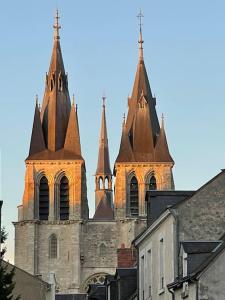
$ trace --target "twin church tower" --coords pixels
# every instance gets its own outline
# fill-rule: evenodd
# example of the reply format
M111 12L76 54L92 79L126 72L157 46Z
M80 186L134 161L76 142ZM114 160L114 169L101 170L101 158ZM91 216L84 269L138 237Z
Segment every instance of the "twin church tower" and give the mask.
M107 274L114 274L115 270L118 265L118 248L131 248L131 242L140 231L144 229L146 223L145 200L145 192L150 189L165 190L174 189L172 170L174 163L169 153L163 121L160 127L156 111L156 99L152 96L144 61L142 32L140 27L139 46L139 56L136 74L132 93L128 100L128 112L126 120L124 118L120 147L118 155L114 165L114 183L110 164L106 120L106 112L105 103L103 98L102 115L97 169L95 176L95 192L96 210L93 218L89 219L86 179L85 161L82 155L81 149L77 109L73 99L71 104L68 87L68 78L64 68L63 59L60 44L59 27L59 17L57 12L54 28L54 40L51 60L49 70L46 75L44 96L41 107L36 102L29 154L26 160L25 188L22 203L18 208L18 221L14 223L15 227L15 265L30 273L41 276L48 282L50 274L54 273L59 293L83 293L90 283L101 283Z

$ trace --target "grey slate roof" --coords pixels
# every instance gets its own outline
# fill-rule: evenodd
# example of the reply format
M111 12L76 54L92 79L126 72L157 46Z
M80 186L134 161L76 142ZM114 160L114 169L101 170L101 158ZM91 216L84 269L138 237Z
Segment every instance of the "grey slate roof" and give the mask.
M101 199L99 203L97 208L93 217L94 220L113 220L114 218L114 212L112 207L111 206L111 201L107 196L107 192L106 192L105 196Z
M106 298L106 287L105 285L97 284L92 284L89 286L88 293L88 299L93 300L105 300Z
M185 241L186 245L185 246L186 250L190 252L190 258L187 263L188 263L188 275L185 277L179 276L181 277L176 278L174 282L173 282L167 285L169 289L173 288L174 289L179 288L182 284L184 282L192 280L197 280L198 278L205 269L225 250L225 234L224 234L219 241Z
M194 193L194 191L147 191L146 195L147 207L147 222L149 227L167 208L177 204L178 203L189 197L191 197Z
M186 253L187 253L187 271L188 275L189 275L196 271L202 264L205 260L211 256L213 252L215 252L217 248L221 245L221 241L183 241L185 242L181 242L181 245Z
M135 268L118 268L116 271L115 278L117 281L117 292L119 287L120 290L120 300L126 300L128 299L136 292L137 288L137 269ZM120 283L118 286L118 279Z

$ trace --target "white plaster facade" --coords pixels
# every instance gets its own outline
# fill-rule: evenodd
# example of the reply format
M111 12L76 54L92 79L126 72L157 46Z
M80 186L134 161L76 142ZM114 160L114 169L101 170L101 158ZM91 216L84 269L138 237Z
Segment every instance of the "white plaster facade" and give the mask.
M176 258L174 254L175 253L176 233L174 229L175 223L175 219L168 209L138 238L134 241L135 245L138 249L138 263L139 267L138 272L139 284L138 282L139 290L139 300L156 299L163 299L161 300L171 299L171 294L167 288L167 284L173 282L175 275Z

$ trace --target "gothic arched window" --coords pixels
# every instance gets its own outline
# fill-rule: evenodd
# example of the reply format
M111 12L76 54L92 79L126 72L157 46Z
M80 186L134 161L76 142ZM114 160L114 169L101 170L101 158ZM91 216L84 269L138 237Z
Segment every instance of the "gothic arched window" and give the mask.
M99 188L102 189L104 188L103 182L103 178L101 176L99 179Z
M149 190L156 190L157 189L157 185L155 176L154 175L150 178L149 185Z
M57 238L55 234L52 234L49 239L49 257L50 259L54 259L57 258L58 254L58 245Z
M105 179L105 189L109 189L109 180L107 176Z
M138 182L135 176L133 176L130 182L130 215L133 216L138 216Z
M60 197L59 210L60 220L68 220L69 218L69 182L66 176L63 176L60 182Z
M47 177L43 176L40 181L39 190L39 219L42 220L48 220L49 210L49 189Z

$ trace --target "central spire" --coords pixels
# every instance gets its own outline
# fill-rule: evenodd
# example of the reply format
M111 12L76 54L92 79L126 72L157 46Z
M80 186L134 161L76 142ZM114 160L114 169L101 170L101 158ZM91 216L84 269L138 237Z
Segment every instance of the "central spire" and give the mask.
M96 173L96 175L104 175L104 176L112 174L110 166L109 151L108 146L107 127L106 123L105 106L105 102L106 98L105 95L103 95L102 100L102 114L101 127L99 143L99 148L98 163Z

